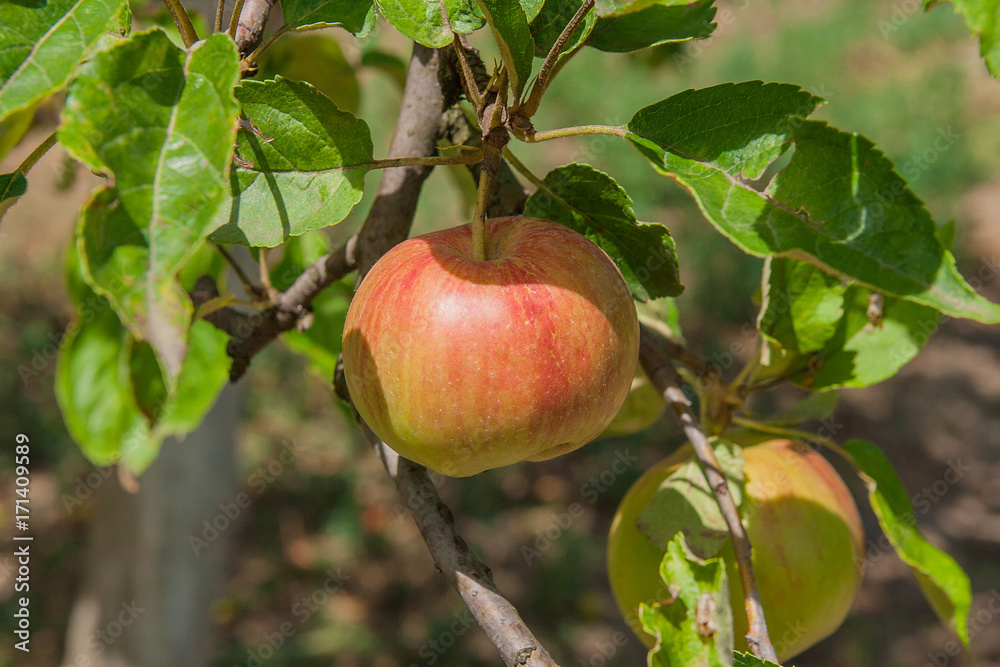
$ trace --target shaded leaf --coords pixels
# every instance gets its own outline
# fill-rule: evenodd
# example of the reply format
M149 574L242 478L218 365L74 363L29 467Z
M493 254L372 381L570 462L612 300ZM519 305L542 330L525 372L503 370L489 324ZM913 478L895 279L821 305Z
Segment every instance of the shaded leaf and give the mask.
M294 28L321 25L340 26L359 37L367 35L375 25L376 15L372 0L283 0L281 4L285 25Z
M0 83L0 119L28 106L64 86L70 78L75 67L102 36L122 5L124 0L49 0L45 2L0 2Z
M731 667L734 640L732 611L730 603L728 579L724 562L720 557L703 562L689 557L683 535L679 535L667 545L660 571L661 577L669 586L674 598L666 602L640 606L640 621L645 631L656 638L656 642L648 657L649 667Z
M838 278L809 263L776 257L769 259L765 266L762 295L763 301L757 327L766 336L789 352L798 353L807 353L821 350L826 342L836 333L838 323L843 317L844 294L847 288Z
M258 74L259 79L276 79L280 76L290 80L307 82L329 98L337 108L353 113L357 113L360 97L360 88L353 67L346 59L338 42L330 36L319 33L309 33L281 39L266 50L259 59Z
M679 280L675 243L666 228L658 224L644 224L636 221L630 197L612 178L588 165L573 163L553 170L545 178L542 187L530 197L525 207L525 214L563 224L593 240L616 262L634 296L640 300L677 295L684 289Z
M30 128L36 111L41 102L37 102L10 114L0 122L0 161L4 158L21 140Z
M509 0L477 0L480 8L484 13L493 33L495 41L499 48L502 60L505 66L515 99L519 98L531 74L535 46L533 42L527 18L520 4Z
M280 78L273 81L245 81L235 90L243 112L261 132L262 137L248 131L241 131L238 136L237 154L242 160L242 165L234 165L230 175L231 201L218 209L211 240L224 243L271 247L311 230L323 228L342 221L362 197L365 169L339 169L345 165L366 164L372 161L372 143L367 125L353 115L338 109L328 98L308 84Z
M55 393L68 430L87 458L99 466L120 462L137 474L145 470L156 457L163 439L169 436L182 436L197 427L228 380L227 336L204 321L192 325L186 357L173 390L167 387L157 357L149 344L135 340L106 299L92 291L84 280L77 252L70 252L68 266L68 290L76 306L76 317L61 340L56 372Z
M716 24L712 23L716 10L713 4L714 0L702 0L697 2L678 4L655 4L639 11L621 16L599 18L585 44L596 49L607 52L629 52L661 44L708 38L715 29Z
M839 391L832 390L830 391L818 391L811 393L803 400L791 407L763 420L767 423L785 426L795 426L807 421L815 419L828 419L832 417L839 399Z
M947 314L989 323L1000 321L1000 307L975 293L957 271L953 256L939 243L934 224L920 200L909 190L888 159L865 138L839 131L820 122L802 120L821 100L791 85L750 82L686 91L639 111L628 125L633 143L656 167L690 191L708 219L743 251L760 256L779 255L808 261L833 274L855 280L878 291L930 307ZM776 175L763 194L745 182L757 178L792 143L797 147L788 166Z
M185 51L172 45L166 35L159 29L138 34L101 53L84 65L70 89L58 137L69 152L93 169L114 176L114 187L96 192L81 214L80 239L84 274L99 293L107 297L135 337L152 344L168 373L168 384L174 380L183 361L192 305L174 277L217 223L215 213L225 196L227 172L233 148L237 106L231 90L239 78L238 59L234 43L224 34L214 35Z
M928 601L948 628L957 635L967 650L970 645L967 623L972 595L970 581L959 565L948 555L934 546L922 536L916 526L916 518L911 500L891 464L880 449L871 442L855 439L846 443L844 447L861 471L869 492L869 498L882 530L903 561L909 566Z
M737 651L734 651L733 656L733 667L781 667L777 664L770 661L761 659L751 654Z
M535 55L542 57L546 56L560 36L563 30L583 4L584 0L546 0L540 8L538 15L531 21L530 26L531 35L534 41ZM580 25L567 42L561 53L565 54L571 51L588 38L597 20L595 11L591 10Z
M882 297L881 317L874 323L869 315L871 290L853 284L844 291L834 288L838 294L842 294L843 314L836 323L832 334L817 351L798 352L787 348L774 339L769 339L762 360L767 367L760 377L783 374L801 386L816 391L840 387L864 387L883 381L893 376L916 355L937 327L940 315L934 309L893 297ZM809 312L800 311L799 327L808 328ZM819 324L825 329L829 323L824 316Z
M688 547L692 553L700 558L714 557L730 538L728 528L715 495L698 461L693 457L682 464L661 483L655 496L637 517L636 524L640 532L661 549L665 549L678 533L683 534ZM723 440L713 438L712 445L736 506L742 504L744 479L743 471L744 461L741 448Z
M518 0L526 17L529 22L535 19L541 10L545 0Z
M460 34L470 34L487 23L473 0L377 0L378 8L387 21L406 37L430 48L440 48L453 43L453 32Z

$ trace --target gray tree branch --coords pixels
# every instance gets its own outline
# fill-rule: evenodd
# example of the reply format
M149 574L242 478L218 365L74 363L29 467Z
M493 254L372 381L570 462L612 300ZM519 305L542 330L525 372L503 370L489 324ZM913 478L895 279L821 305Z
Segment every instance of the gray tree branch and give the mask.
M770 639L753 572L751 544L744 529L735 503L722 470L707 437L692 413L690 402L681 389L682 383L670 357L668 339L646 326L640 323L640 361L651 382L667 401L693 448L709 483L715 494L731 536L744 593L744 602L749 627L746 639L752 651L757 657L777 663L777 657Z

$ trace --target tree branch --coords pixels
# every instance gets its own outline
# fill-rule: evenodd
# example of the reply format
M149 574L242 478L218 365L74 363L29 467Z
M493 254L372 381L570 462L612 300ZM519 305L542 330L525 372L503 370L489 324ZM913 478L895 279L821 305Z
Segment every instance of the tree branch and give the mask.
M264 29L276 0L245 0L236 27L234 39L239 51L240 56L244 58L255 50L262 42Z
M425 468L400 456L373 433L367 425L358 418L365 437L383 463L389 476L395 484L402 498L420 498L422 503L409 503L410 512L427 545L436 566L459 594L477 621L500 652L505 664L511 667L529 666L556 667L556 662L524 623L517 610L499 591L494 583L490 569L471 552L464 539L457 532L452 513L442 502Z
M777 658L770 639L753 572L751 557L751 545L741 522L738 511L721 468L708 440L691 411L691 404L681 389L681 381L667 351L666 339L645 325L640 324L640 362L653 385L662 393L690 442L713 490L731 535L744 595L744 602L749 627L746 639L752 651L757 657L777 663Z

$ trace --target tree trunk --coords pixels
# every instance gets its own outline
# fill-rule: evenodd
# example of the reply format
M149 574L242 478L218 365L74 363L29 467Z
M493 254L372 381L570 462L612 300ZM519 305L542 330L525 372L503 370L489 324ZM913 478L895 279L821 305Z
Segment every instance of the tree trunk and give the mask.
M209 666L214 642L211 602L224 591L228 546L234 536L234 497L238 492L234 452L234 429L237 424L242 388L228 385L200 427L183 440L167 439L154 463L140 479L137 493L127 493L116 480L110 480L97 491L81 591L71 611L64 666L148 667ZM205 521L216 524L217 530L205 532Z

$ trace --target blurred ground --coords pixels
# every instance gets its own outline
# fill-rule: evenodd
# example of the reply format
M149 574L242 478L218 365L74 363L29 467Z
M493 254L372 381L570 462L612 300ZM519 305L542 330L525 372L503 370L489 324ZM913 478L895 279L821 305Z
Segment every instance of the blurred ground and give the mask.
M216 604L215 617L224 640L215 660L217 665L498 665L495 650L438 573L378 462L365 450L323 379L306 373L304 363L278 345L254 361L237 453L252 506L240 520L227 596ZM947 5L925 15L903 2L844 0L835 3L740 0L720 3L718 34L709 42L627 56L581 55L557 81L537 126L624 122L631 111L689 86L755 78L798 83L830 100L819 116L872 138L900 166L916 168L911 184L940 222L957 219L960 268L995 302L1000 299L1000 83L987 76L974 44ZM515 466L462 480L441 480L440 490L466 538L493 569L498 583L563 666L643 665L645 652L620 619L606 584L603 556L606 532L618 501L638 474L680 443L676 426L665 420L640 437L601 441L552 462ZM8 642L0 646L0 663L37 666L58 664L71 601L79 581L82 547L94 487L119 483L84 461L63 428L52 394L55 344L72 317L62 286L62 248L71 238L75 212L97 179L81 169L67 191L55 187L63 175L63 156L56 148L32 171L29 191L0 226L0 420L9 432L31 433L33 446L33 513L39 592L32 654L15 656ZM945 323L917 359L896 378L874 388L845 392L835 420L840 438L865 437L883 446L913 496L921 528L969 572L976 593L970 623L977 666L1000 665L1000 619L986 605L1000 596L1000 328L955 321ZM687 292L678 300L686 336L699 354L716 359L741 342L740 327L756 315L750 299L759 281L760 262L742 256L704 222L677 187L652 174L633 151L600 138L514 150L538 173L572 160L592 162L615 176L633 196L640 219L665 222L677 237ZM800 667L966 665L967 661L947 655L949 639L901 561L877 547L878 528L859 494L871 545L866 578L853 613L839 632L793 662ZM459 223L469 212L462 177L439 169L427 185L416 225L417 231ZM397 84L381 73L361 68L360 114L371 123L378 153L384 154L398 100ZM53 128L55 116L43 110L32 133L0 167L8 172ZM0 631L11 637L11 557L0 556ZM407 47L382 30L368 42L405 58ZM942 130L959 136L943 153L930 150ZM3 460L0 496L11 498L10 460ZM357 45L342 38L348 63L361 59ZM366 210L366 203L335 234L348 234ZM791 389L768 399L775 407L793 398ZM278 456L291 447L295 462L283 465ZM0 513L7 531L11 521L6 505Z

